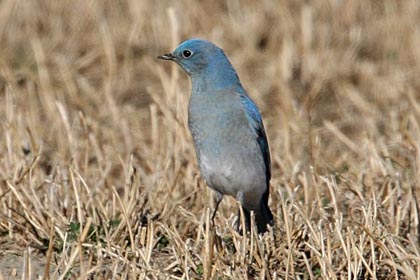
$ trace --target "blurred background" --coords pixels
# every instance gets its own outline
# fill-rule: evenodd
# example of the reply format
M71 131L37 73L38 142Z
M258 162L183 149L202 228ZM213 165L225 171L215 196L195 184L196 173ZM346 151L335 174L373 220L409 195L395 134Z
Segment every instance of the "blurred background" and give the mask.
M420 171L420 2L416 0L395 1L333 0L194 1L98 0L27 1L5 0L0 2L0 211L0 245L20 254L29 245L47 239L54 223L57 236L64 240L67 226L74 220L82 226L89 219L97 225L121 215L123 204L134 229L146 217L154 216L161 223L154 232L159 240L162 227L168 227L183 238L198 238L196 230L205 213L204 208L211 204L211 193L199 177L191 138L187 128L187 107L190 89L189 78L176 65L157 60L155 56L172 51L182 41L191 38L203 38L214 42L224 50L238 72L243 85L262 111L272 155L272 207L281 218L282 192L304 203L302 207L316 222L325 210L314 209L313 200L326 207L332 202L343 213L346 227L349 205L363 205L375 196L383 210L389 232L399 236L404 232L418 237L417 195ZM222 205L217 224L232 224L237 203L228 198ZM119 245L129 234L123 224L112 241ZM55 267L67 267L69 263L62 261ZM332 189L325 178L335 179ZM330 195L333 188L337 192L334 200ZM328 277L327 268L319 276ZM171 243L174 236L164 233Z

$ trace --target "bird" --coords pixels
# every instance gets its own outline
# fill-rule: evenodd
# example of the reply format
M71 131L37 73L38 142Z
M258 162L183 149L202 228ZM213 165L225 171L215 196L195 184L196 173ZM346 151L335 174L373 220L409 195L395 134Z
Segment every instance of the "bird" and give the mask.
M191 80L191 93L188 106L188 124L193 140L197 159L201 175L208 186L214 190L216 203L211 220L213 221L220 203L225 195L233 196L240 202L244 216L245 231L249 232L251 225L251 210L254 214L258 233L263 233L267 231L267 225L274 226L273 215L268 204L270 187L271 171L270 151L261 114L257 106L244 89L234 68L222 49L212 42L201 39L190 39L181 43L173 52L158 56L159 59L173 61L177 63L189 76ZM238 215L238 231L240 226L240 209Z

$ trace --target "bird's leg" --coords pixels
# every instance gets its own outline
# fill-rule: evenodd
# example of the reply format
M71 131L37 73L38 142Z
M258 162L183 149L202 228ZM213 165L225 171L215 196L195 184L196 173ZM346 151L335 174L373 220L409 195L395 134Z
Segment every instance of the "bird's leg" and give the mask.
M215 191L214 194L215 203L216 203L211 219L211 220L214 225L214 219L218 209L220 203L223 199L223 194L217 191Z
M240 232L241 218L241 209L241 207L243 211L245 209L242 207L244 198L243 192L238 192L236 198L240 205L238 209L237 222L237 232Z
M241 211L239 207L238 210L236 225L236 231L240 233L240 229L242 228L240 228L241 220Z
M251 212L244 208L245 207L239 206L242 207L238 209L238 213L237 220L236 229L241 235L245 233L250 231L251 225ZM241 215L241 210L242 208L243 215L243 219L241 218L242 214ZM243 220L243 224L242 222ZM241 227L242 225L242 229Z
M250 230L251 220L251 215L250 211L243 207L244 203L244 196L243 192L238 192L236 198L237 200L240 204L238 211L237 226L237 231L241 233L241 234L245 233ZM242 233L240 227L242 223L242 220L243 222L243 224ZM243 216L243 220L241 218L241 210L242 208Z

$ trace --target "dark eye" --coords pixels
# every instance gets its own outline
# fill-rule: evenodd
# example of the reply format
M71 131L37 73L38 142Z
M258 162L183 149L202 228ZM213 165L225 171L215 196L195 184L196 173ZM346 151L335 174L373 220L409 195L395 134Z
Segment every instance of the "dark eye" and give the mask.
M187 59L191 57L193 53L189 50L187 49L182 51L182 56Z

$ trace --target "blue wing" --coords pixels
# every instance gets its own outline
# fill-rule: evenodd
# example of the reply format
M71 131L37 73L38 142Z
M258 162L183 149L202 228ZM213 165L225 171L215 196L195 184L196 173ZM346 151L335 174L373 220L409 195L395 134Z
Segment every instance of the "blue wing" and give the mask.
M241 101L245 109L250 120L253 125L257 135L257 141L261 150L263 157L265 165L266 171L266 177L267 187L269 186L269 182L271 178L271 166L270 153L266 135L261 115L257 107L253 101L244 93L241 96Z
M273 216L268 205L269 193L270 188L269 184L271 177L271 166L270 153L266 135L261 115L257 107L253 101L249 97L244 91L241 95L241 101L247 113L247 116L251 122L256 132L257 136L257 141L262 153L265 165L266 177L266 190L261 199L260 203L262 218L257 212L256 220L259 230L265 231L267 224L273 225Z

